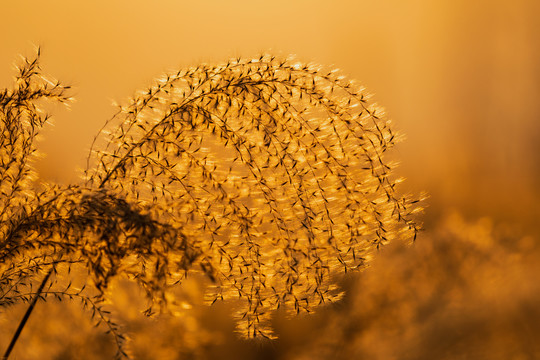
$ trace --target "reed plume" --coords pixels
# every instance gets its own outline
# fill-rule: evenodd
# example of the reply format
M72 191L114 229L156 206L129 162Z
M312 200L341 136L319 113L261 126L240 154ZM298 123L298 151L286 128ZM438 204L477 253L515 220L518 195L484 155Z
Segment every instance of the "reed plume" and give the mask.
M95 303L97 311L112 277L124 276L139 282L151 301L148 313L167 306L169 290L191 273L203 273L211 283L206 294L209 303L225 299L241 299L237 314L239 332L248 337L274 337L268 323L272 310L283 307L293 313L312 312L317 306L340 299L341 293L334 283L332 275L364 268L378 248L396 237L414 239L419 228L413 216L420 209L411 198L399 195L391 171L394 166L384 160L384 154L398 139L381 110L371 102L365 91L332 71L313 65L263 55L253 60L235 59L221 65L201 65L164 76L148 89L140 92L109 121L95 138L82 182L66 186L37 184L31 164L35 151L34 137L49 118L40 112L39 102L44 98L67 103L66 86L44 79L39 69L39 55L22 63L14 88L0 92L2 126L0 149L1 202L0 255L0 308L32 298L32 283L46 272L63 264L87 268L89 286L98 294L94 300L83 290L63 292ZM117 334L116 325L108 319L104 322Z

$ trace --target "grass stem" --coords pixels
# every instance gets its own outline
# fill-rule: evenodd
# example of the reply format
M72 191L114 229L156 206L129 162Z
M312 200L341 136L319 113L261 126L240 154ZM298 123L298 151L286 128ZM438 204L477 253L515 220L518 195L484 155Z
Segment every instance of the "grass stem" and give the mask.
M7 349L2 358L2 360L7 360L15 345L35 306L41 294L53 271L53 268L51 268L46 275L42 281L35 296L29 306L24 316L21 320L17 329L13 336L9 345Z

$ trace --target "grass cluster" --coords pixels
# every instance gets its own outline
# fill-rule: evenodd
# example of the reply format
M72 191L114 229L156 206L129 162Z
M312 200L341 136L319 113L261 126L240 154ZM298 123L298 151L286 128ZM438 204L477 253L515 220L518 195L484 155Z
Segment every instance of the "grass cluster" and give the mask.
M202 273L212 282L206 295L209 304L222 299L240 299L237 328L245 337L273 337L268 321L272 310L283 307L293 313L310 312L320 305L340 298L331 275L364 268L378 247L397 237L414 239L419 228L412 218L418 208L412 199L398 195L391 165L384 160L384 154L397 141L389 122L360 87L318 67L265 55L253 60L236 59L218 66L202 65L164 76L152 86L139 93L106 124L93 143L82 182L65 186L38 184L31 164L36 155L35 137L49 118L41 111L41 100L68 102L67 87L42 76L38 57L22 62L13 88L0 91L0 217L0 309L39 297L80 298L116 336L122 353L122 335L100 306L112 278L122 276L135 280L147 293L150 304L147 313L167 306L171 287L180 285L189 273ZM85 268L89 286L76 289L50 275L62 269L64 276L70 267ZM35 291L35 284L40 282L48 286Z

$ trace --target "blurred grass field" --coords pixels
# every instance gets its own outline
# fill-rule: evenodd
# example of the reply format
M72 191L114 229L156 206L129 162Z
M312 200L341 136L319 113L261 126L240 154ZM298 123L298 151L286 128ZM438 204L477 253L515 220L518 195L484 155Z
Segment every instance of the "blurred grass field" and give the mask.
M395 242L383 249L370 268L363 272L343 279L342 284L347 291L346 298L311 315L289 318L279 311L275 314L273 324L279 339L274 341L241 340L234 332L234 321L230 316L234 303L219 303L211 307L202 304L201 284L195 280L188 282L182 292L186 302L179 304L175 314L165 314L149 319L140 314L144 307L143 296L129 283L116 284L111 309L132 339L130 347L135 359L348 359L353 358L394 359L536 359L540 354L540 346L536 340L540 330L540 313L536 305L540 299L540 289L536 276L539 270L540 249L536 237L521 234L515 226L495 223L486 217L469 222L456 212L448 215L431 230L426 230L413 247ZM101 359L112 358L115 348L111 338L106 336L102 327L94 328L77 303L51 303L39 305L18 346L15 359ZM22 314L22 307L2 317L2 344Z

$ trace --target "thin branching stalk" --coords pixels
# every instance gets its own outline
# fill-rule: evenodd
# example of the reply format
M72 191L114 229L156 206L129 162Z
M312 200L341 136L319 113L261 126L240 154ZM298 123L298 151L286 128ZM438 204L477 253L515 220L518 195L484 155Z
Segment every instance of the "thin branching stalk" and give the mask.
M29 305L14 334L12 338L6 351L3 356L3 360L7 360L17 341L38 300L41 298L41 294L49 279L53 272L53 267L47 273L40 285L32 301Z

